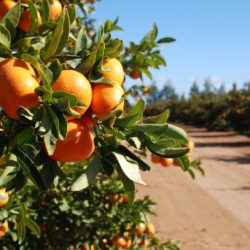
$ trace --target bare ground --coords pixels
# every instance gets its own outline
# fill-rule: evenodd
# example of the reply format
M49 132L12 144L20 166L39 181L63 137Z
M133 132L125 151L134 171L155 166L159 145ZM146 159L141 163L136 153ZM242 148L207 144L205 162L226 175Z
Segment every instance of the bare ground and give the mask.
M204 129L200 129L191 127L185 127L196 146L192 156L194 159L201 158L203 167L205 168L206 173L205 177L201 177L198 172L194 182L189 175L174 167L163 168L159 165L152 165L152 171L143 175L144 179L148 185L142 188L138 186L138 196L150 195L157 204L155 211L159 216L151 218L157 229L159 238L163 241L171 239L175 239L180 241L182 250L250 250L250 138L226 132L208 132Z

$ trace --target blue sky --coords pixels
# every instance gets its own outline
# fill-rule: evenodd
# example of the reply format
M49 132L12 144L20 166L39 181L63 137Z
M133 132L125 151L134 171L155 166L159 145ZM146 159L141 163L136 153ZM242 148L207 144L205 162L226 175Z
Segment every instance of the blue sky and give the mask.
M159 86L162 86L167 80L171 80L178 93L187 93L194 78L202 86L204 79L210 78L215 85L219 85L223 82L228 89L231 85L231 83L236 81L240 86L245 82L250 80L250 1L248 0L174 0L160 0L156 1L144 0L103 0L97 3L95 17L98 23L102 23L107 19L113 20L119 15L119 24L124 28L124 32L115 32L113 35L125 41L125 44L131 41L138 42L148 30L149 31L154 23L158 24L159 33L159 37L170 36L177 39L176 43L166 45L162 48L162 52L168 63L168 67L164 67L159 71L153 71L153 76ZM145 79L145 84L150 84L150 80Z

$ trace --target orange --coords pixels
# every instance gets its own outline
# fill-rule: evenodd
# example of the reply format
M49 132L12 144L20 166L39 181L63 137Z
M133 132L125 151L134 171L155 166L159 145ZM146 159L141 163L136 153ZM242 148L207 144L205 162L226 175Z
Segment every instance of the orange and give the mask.
M30 29L32 24L32 20L31 16L30 11L29 9L26 9L23 13L20 19L18 26L20 29L26 32L29 32ZM39 12L37 12L37 20L36 27L34 31L37 32L38 32L38 29L41 24L42 24L42 20Z
M95 148L94 143L94 137L87 126L83 124L76 120L73 120L68 122L67 127L67 135L65 139L66 140L59 140L57 141L55 150L51 158L57 161L66 162L76 162L87 159L94 151Z
M1 226L0 224L0 238L4 236L8 231L8 222L6 219L2 224Z
M142 241L138 243L138 246L143 248L144 249L148 248L148 246L149 248L151 244L150 244L149 240L146 239L142 240Z
M129 238L126 242L125 248L130 249L132 245L132 240L130 239Z
M62 7L61 3L57 0L53 0L52 4L50 6L50 19L53 21L57 19L60 15L62 11Z
M133 79L137 79L140 78L141 73L140 75L140 73L136 71L132 71L129 76Z
M117 236L115 236L112 241L112 244L117 247L126 247L127 242L126 241L123 237Z
M36 74L34 70L30 64L26 62L21 59L15 58L10 58L6 59L1 62L0 63L0 67L1 69L6 68L6 69L11 67L14 68L18 67L21 68L28 70L30 74L34 77L36 77Z
M38 102L38 98L35 93L35 89L40 85L35 78L31 74L31 72L34 72L28 64L18 59L8 59L1 62L0 63L0 105L8 116L14 119L17 119L16 111L19 106L23 106L28 108L31 107L36 106ZM18 65L20 66L13 66L13 63Z
M163 167L167 167L173 165L174 163L174 159L172 158L161 158L161 164Z
M79 101L85 105L85 107L75 107L74 109L82 115L84 114L90 105L92 98L92 91L91 86L89 82L85 77L85 76L78 72L73 70L62 70L61 74L52 87L53 91L56 92L60 91L68 93L76 97Z
M5 205L5 203L6 205L9 199L9 196L7 192L6 192L4 188L1 188L0 191L0 207Z
M122 99L124 92L123 88L118 84L111 85L109 84L95 84L92 89L93 93L92 100L90 107L94 114L96 114L99 119L104 120L110 117L114 111L120 110L122 111L124 106L124 102Z
M139 235L143 233L146 229L146 225L143 223L141 222L133 229L133 233L137 235Z
M114 203L118 203L120 200L120 196L117 194L113 194L110 198L110 202L114 204Z
M154 163L160 163L161 161L161 157L157 156L158 155L151 154L151 161Z
M11 8L15 6L16 3L14 1L8 0L4 0L0 1L0 19L5 16L5 15Z
M94 124L94 121L91 116L87 111L83 116L82 115L80 121L85 124L86 124L89 129L93 128Z
M154 235L155 233L155 228L153 224L152 223L148 223L146 226L146 228L145 233L149 235Z
M113 83L122 84L124 79L124 73L122 65L118 60L114 58L110 59L106 58L103 62L103 67L104 71L103 73L103 77L107 79Z

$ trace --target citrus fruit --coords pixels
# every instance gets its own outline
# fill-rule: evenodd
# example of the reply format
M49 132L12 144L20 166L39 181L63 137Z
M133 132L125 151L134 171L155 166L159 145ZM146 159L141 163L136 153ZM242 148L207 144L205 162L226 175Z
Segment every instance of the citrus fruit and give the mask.
M61 74L54 84L53 84L52 88L54 92L65 92L70 94L74 96L85 106L79 107L75 107L74 109L82 115L84 114L90 105L92 98L92 90L89 81L85 78L86 77L77 71L71 70L62 70Z
M122 99L124 92L123 88L118 84L111 85L109 84L95 84L93 87L92 101L90 107L94 114L96 114L99 119L104 120L108 118L115 111L120 110L122 111L124 106L124 102Z
M80 121L74 120L70 120L72 121L68 121L67 128L67 135L65 139L66 140L59 140L57 141L55 150L51 158L57 161L66 162L76 162L87 159L93 152L95 148L94 143L94 136L86 125L80 123Z

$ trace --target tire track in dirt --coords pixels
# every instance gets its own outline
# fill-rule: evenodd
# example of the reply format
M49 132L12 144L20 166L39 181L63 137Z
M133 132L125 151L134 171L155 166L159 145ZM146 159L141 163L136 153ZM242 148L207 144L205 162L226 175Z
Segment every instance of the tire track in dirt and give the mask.
M189 175L184 173L178 168L173 167L167 168L163 168L159 165L152 164L152 172L143 174L144 181L149 184L145 187L138 187L138 196L150 195L157 204L155 210L158 215L157 217L151 217L158 231L158 235L161 240L175 239L180 240L182 250L250 250L250 138L225 132L208 132L204 129L199 129L191 127L185 127L192 139L196 145L193 155L194 159L200 157L206 172L206 177L200 177L198 172L194 182Z

